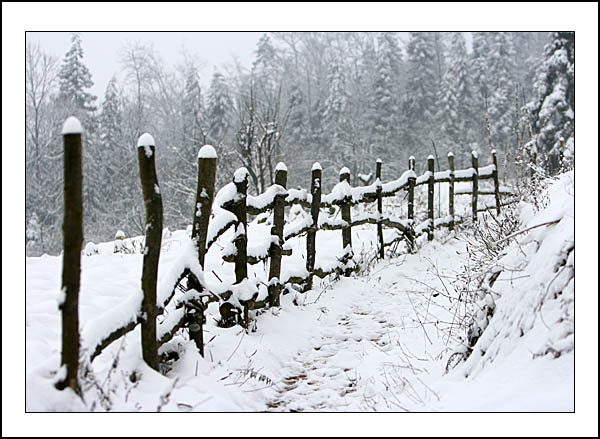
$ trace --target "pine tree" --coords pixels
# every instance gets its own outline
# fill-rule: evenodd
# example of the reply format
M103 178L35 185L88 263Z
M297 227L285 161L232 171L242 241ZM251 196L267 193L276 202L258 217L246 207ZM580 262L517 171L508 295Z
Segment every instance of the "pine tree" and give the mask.
M257 44L256 57L253 63L252 71L255 75L268 76L275 76L277 70L277 52L268 34L266 32L259 40Z
M287 133L290 143L299 147L305 146L305 142L307 139L307 133L304 96L298 84L294 82L290 87L289 98L289 104L290 110L289 119L287 125Z
M100 117L100 139L103 150L111 151L118 147L123 147L122 112L122 106L116 79L114 75L107 85L101 108Z
M329 141L329 147L332 152L340 149L344 142L346 119L346 113L348 97L346 89L346 78L344 73L342 64L335 58L330 66L328 77L329 91L327 98L324 104L324 114L323 114L326 137Z
M450 37L450 41L446 65L447 69L443 77L438 99L439 105L438 120L442 135L442 147L447 152L451 151L460 156L468 156L470 145L475 139L474 127L475 123L473 92L469 62L464 35L460 32L454 32Z
M509 143L514 124L514 103L516 91L515 80L514 49L509 32L496 32L492 34L489 61L489 68L490 74L488 86L489 94L488 105L490 122L492 130L492 138L495 147L502 147L506 149Z
M185 81L185 85L182 110L184 145L188 146L194 151L198 151L206 142L203 117L204 117L203 98L198 76L198 72L195 66L191 65L187 69Z
M402 56L395 33L390 32L383 32L378 35L377 44L376 75L374 85L374 101L371 106L373 111L373 134L380 153L382 148L389 143L397 144L399 140L399 119L400 109L398 81L400 76L400 71L402 60Z
M403 104L403 110L407 132L405 137L408 148L402 150L405 156L411 155L413 150L422 150L422 156L426 155L429 147L429 140L435 128L434 122L437 111L436 100L439 84L437 73L438 65L436 53L434 34L426 32L411 32L407 50L407 60L408 64L406 93Z
M36 213L34 212L31 216L29 220L28 224L26 228L26 250L28 256L36 256L40 253L41 239L41 230Z
M546 155L558 155L561 139L564 139L566 145L572 145L574 141L574 101L575 97L574 88L575 50L573 32L552 32L550 42L544 49L544 61L538 72L535 87L538 98L529 104L533 130L537 137L537 144L540 151ZM556 164L549 171L556 172Z
M71 37L71 46L64 58L59 74L59 89L60 97L65 101L73 104L75 108L91 112L96 110L94 103L97 98L87 90L93 86L91 74L83 62L83 49L80 35L74 32Z
M473 80L473 85L476 92L476 96L478 107L482 111L485 107L485 100L489 98L489 79L490 62L489 58L490 54L490 32L473 32L472 50L471 55L471 72ZM485 118L481 116L481 122Z
M211 143L218 147L224 143L231 128L231 111L233 104L224 76L216 70L213 75L208 94L207 110L206 114L208 126L208 135Z
M104 189L103 174L101 170L102 163L101 159L100 142L98 135L98 121L96 115L97 108L95 104L97 97L88 91L93 85L91 73L83 61L83 51L81 38L78 33L73 33L71 37L71 46L63 60L59 74L59 97L64 106L64 117L75 115L81 121L84 127L83 139L83 192L84 214L89 221L85 223L88 230L96 230L94 223L97 219L103 197L107 193ZM91 239L96 240L98 236L91 235ZM90 234L86 229L86 236Z

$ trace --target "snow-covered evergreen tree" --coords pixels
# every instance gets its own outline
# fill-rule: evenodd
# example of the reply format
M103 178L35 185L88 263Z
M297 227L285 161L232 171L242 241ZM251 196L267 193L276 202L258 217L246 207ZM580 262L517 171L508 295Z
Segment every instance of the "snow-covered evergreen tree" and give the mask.
M100 117L100 141L104 150L114 150L117 146L122 147L123 136L122 121L122 105L116 77L114 75L107 85L103 101L101 106Z
M231 112L233 104L225 78L220 72L215 71L212 78L208 93L207 110L206 115L208 127L208 132L209 140L217 147L225 142L231 128Z
M490 64L489 56L490 56L490 32L472 32L471 73L474 89L475 89L478 108L483 109L485 100L489 98L489 90L488 90L490 78L489 76ZM484 120L483 114L480 120Z
M436 99L439 85L437 73L438 67L434 35L430 32L411 32L407 48L407 84L403 106L403 114L405 119L406 133L405 137L409 151L403 151L405 156L403 159L407 159L409 155L415 155L411 151L422 151L419 155L424 156L428 155L431 135L435 128L434 119L437 112L437 103Z
M198 71L194 65L189 65L186 70L185 84L182 109L182 115L184 144L196 151L207 142L204 130L204 107L202 91L200 85Z
M574 144L574 111L575 107L574 82L575 49L573 32L552 32L551 37L551 42L546 45L544 52L544 60L538 72L535 87L538 97L528 105L532 120L532 128L537 137L537 143L539 151L546 155L560 155L561 138L571 148ZM554 163L549 170L555 173L558 169Z
M471 80L471 75L465 39L462 32L453 32L450 38L446 60L446 68L438 96L439 109L437 118L440 126L442 150L446 152L454 152L461 162L463 156L467 157L470 150L470 144L476 139L473 130L476 122L473 107L474 103L473 88Z
M34 212L31 216L27 225L26 230L26 250L28 256L37 256L39 253L41 245L41 229L38 218L36 213Z
M277 52L273 44L269 35L266 32L259 40L257 44L256 56L252 66L253 73L274 74L277 70Z
M400 107L398 82L402 60L402 53L399 46L396 34L392 32L382 32L378 34L377 43L376 77L375 76L373 96L374 101L372 105L373 117L373 129L374 141L379 149L391 142L397 145L399 141L399 123Z
M72 103L76 108L91 112L96 110L95 102L97 98L87 90L93 86L92 76L87 67L83 62L83 51L81 38L78 33L72 33L71 40L71 46L64 58L62 64L59 74L59 87L60 97L67 102Z
M514 49L510 33L506 32L496 32L491 34L491 41L489 58L488 105L490 122L494 147L504 149L508 147L515 121L514 103L517 90L515 83Z
M298 84L294 82L290 88L289 102L290 112L287 127L287 133L290 143L299 147L303 146L308 137L306 121L304 96Z
M324 122L326 134L329 141L329 148L334 151L342 147L344 141L346 120L346 110L348 97L346 89L346 79L343 67L340 61L335 57L331 64L328 77L329 87L329 91L324 106Z
M77 33L72 33L71 40L71 46L64 57L59 74L59 97L64 106L64 117L75 115L84 125L84 132L82 136L83 146L82 152L83 156L83 199L85 214L91 221L86 223L86 227L95 222L104 196L106 196L106 192L103 188L103 173L100 168L101 164L100 140L98 134L98 119L96 113L97 108L95 102L98 98L88 90L93 86L92 75L83 61L83 52L81 36Z

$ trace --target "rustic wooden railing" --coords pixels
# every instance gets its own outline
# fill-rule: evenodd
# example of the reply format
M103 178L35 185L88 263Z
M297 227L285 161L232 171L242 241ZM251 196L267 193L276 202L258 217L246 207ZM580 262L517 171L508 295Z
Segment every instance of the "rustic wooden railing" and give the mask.
M455 171L453 153L448 154L448 170L435 172L433 156L428 157L426 172L417 177L414 157L409 158L408 169L397 180L381 183L382 161L376 161L376 181L369 186L351 187L348 167L340 170L339 181L327 195L322 192L322 168L317 162L312 166L310 191L303 189L286 189L287 169L282 162L276 166L275 183L258 196L247 195L248 171L242 167L235 172L233 180L216 194L214 189L218 155L211 146L205 145L198 153L198 182L191 241L157 287L157 272L162 234L162 200L154 163L157 151L153 137L145 133L138 141L138 158L146 212L146 231L141 294L134 294L118 311L119 319L100 317L86 325L81 335L78 329L78 303L80 255L83 235L74 232L83 231L81 206L81 126L70 118L63 131L65 148L65 247L63 269L63 289L65 298L61 305L63 326L62 362L66 367L66 376L56 384L58 388L70 387L78 392L77 373L80 343L84 357L91 361L113 342L140 326L143 358L150 367L159 370L158 350L182 328L187 327L200 353L204 355L203 329L205 309L210 302L218 302L223 324L249 326L249 311L267 306L279 306L281 294L294 284L300 285L299 292L312 289L314 276L322 278L335 273L348 277L357 267L352 248L352 228L366 224L377 225L377 256L383 260L386 247L404 239L410 252L415 251L415 238L424 234L432 241L436 227L452 228L458 223L469 219L455 214L454 199L457 195L471 195L471 221L476 222L479 212L494 209L500 214L501 206L513 201L500 198L511 193L500 191L495 150L490 165L479 168L477 154L472 152L472 168ZM214 243L233 226L233 239L222 251L223 260L234 264L235 284L209 287L204 280L205 255ZM316 265L316 233L323 230L341 230L342 255L335 266L326 269ZM292 252L284 247L287 240L306 233L306 265L303 273L281 278L282 257ZM272 212L271 233L264 242L254 247L248 247L248 215L254 216ZM248 265L270 260L267 294L260 297L257 285L248 278ZM407 219L383 213L383 198L394 196L406 190L408 200ZM436 183L449 183L448 216L436 219L434 202ZM415 225L415 187L427 185L427 220ZM310 210L310 215L290 223L285 223L285 207L298 205ZM352 205L376 203L376 213L359 213L353 217ZM339 208L341 220L320 214L324 208ZM398 230L400 234L386 242L383 233L383 226ZM493 180L493 190L479 190L479 181L488 179ZM494 195L494 203L479 206L479 195ZM457 182L472 182L471 191L454 189ZM168 306L170 312L158 322Z

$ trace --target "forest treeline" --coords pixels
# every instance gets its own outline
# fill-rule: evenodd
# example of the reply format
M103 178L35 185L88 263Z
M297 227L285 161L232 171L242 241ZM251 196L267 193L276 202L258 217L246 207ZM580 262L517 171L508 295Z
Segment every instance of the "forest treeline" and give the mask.
M485 154L496 148L503 178L515 177L535 156L541 167L552 173L552 155L571 155L574 148L574 34L570 32L472 32L469 50L464 32L410 32L403 38L395 32L269 32L258 40L253 63L248 69L236 63L213 70L206 78L201 60L183 52L180 64L168 69L152 46L138 41L127 42L119 51L120 67L100 98L90 93L94 77L83 61L84 42L80 34L71 34L71 47L61 60L46 51L42 43L26 43L26 246L28 255L55 254L61 251L63 158L60 130L65 117L76 115L84 126L83 153L85 241L110 241L119 229L129 236L143 234L144 212L135 145L140 133L151 132L157 143L157 170L163 196L165 225L174 230L190 224L195 200L197 153L202 144L212 144L218 153L217 189L230 181L234 170L241 165L249 170L250 192L259 193L273 183L275 166L281 160L289 167L289 187L308 186L312 162L319 161L323 167L324 184L328 187L337 182L339 168L349 167L355 185L372 181L377 157L382 160L384 181L406 170L409 155L416 156L417 171L424 170L426 156L433 154L441 161L450 150L456 154L457 167L468 166L472 149Z

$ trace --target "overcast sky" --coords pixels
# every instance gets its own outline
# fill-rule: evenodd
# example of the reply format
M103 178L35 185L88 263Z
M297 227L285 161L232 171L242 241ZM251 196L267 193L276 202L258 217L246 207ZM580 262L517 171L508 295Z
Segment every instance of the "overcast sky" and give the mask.
M244 67L251 67L257 43L263 32L81 32L85 63L91 71L94 84L91 91L102 100L107 83L115 73L120 80L119 53L127 41L139 41L153 44L157 52L169 68L181 61L184 50L187 54L197 56L201 62L200 78L204 87L208 86L214 67L220 67L237 59ZM46 51L62 59L70 47L71 34L67 32L27 32L27 39L39 42ZM408 40L408 32L399 32L402 41ZM465 31L468 46L470 46L471 34Z
M220 67L225 63L231 63L235 56L244 66L250 66L254 56L257 42L262 34L261 32L81 32L82 42L84 53L84 62L91 71L94 84L92 92L101 98L104 94L105 88L111 77L120 70L119 59L119 52L127 41L151 42L169 68L182 60L183 49L190 55L196 55L203 61L201 73L204 85L208 85L214 66ZM38 41L46 51L62 59L70 47L70 33L64 32L28 32L26 37L32 41Z

